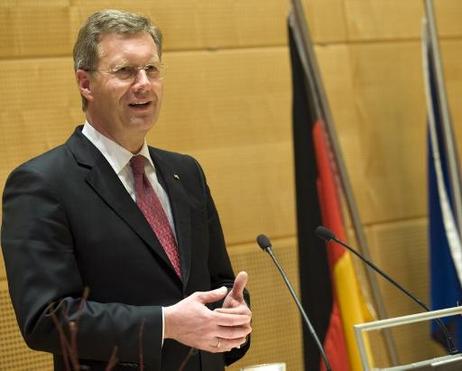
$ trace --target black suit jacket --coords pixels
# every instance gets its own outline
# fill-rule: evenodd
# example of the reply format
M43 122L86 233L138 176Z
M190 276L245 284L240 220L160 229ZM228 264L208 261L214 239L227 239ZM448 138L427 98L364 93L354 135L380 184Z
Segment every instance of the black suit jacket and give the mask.
M178 278L165 253L144 217L105 158L82 133L80 126L65 144L23 164L11 173L5 185L3 204L2 244L11 297L21 331L28 345L34 349L51 352L55 355L55 369L63 369L62 350L56 328L47 309L50 303L66 330L70 319L78 321L78 354L82 364L89 366L91 370L102 370L116 345L119 362L116 370L139 368L141 348L146 370L177 370L191 349L175 341L166 340L162 346L162 324L161 307L173 304L194 292L232 285L234 276L226 250L220 222L203 173L197 162L190 156L149 148L158 175L171 201L183 273L182 280ZM193 352L186 370L223 370L225 362L230 363L242 357L248 345L224 354ZM83 303L81 299L85 287L90 289L88 299Z

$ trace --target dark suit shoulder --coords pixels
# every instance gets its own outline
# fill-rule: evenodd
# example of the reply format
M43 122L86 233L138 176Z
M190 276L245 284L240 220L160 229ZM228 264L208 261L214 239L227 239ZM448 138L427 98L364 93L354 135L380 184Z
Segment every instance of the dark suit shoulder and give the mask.
M65 143L51 149L25 162L14 169L10 175L17 173L27 172L48 178L55 176L57 181L64 180L71 171L73 166L80 164L84 165L93 163L95 158L96 148L85 138L81 132L81 127L77 127L75 131ZM79 155L83 160L79 161Z
M153 147L149 147L150 152L154 165L160 167L161 171L165 172L167 171L173 174L180 176L194 177L198 179L202 182L205 182L205 177L202 169L198 161L190 155L166 150Z
M149 149L150 153L156 157L168 162L181 164L183 162L190 164L197 164L197 160L191 156L187 154L176 152L171 151L150 146L149 145Z
M30 173L30 172L45 176L53 174L60 174L60 176L66 176L63 172L66 168L69 161L69 154L65 148L63 144L24 162L11 171L10 177L15 174L26 172Z

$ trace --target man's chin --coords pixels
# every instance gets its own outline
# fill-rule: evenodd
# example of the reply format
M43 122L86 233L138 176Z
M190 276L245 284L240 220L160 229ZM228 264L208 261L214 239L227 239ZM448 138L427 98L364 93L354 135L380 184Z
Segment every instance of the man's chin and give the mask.
M153 126L154 124L154 120L152 116L148 116L150 117L138 118L132 118L129 122L129 124L130 128L139 131L146 132L150 130Z

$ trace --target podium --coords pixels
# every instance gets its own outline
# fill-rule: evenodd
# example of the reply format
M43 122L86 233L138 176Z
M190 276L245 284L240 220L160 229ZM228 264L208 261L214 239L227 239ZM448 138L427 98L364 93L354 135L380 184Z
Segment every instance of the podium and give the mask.
M366 332L410 324L440 318L462 314L462 306L457 307L427 312L381 320L360 324L354 325L355 334L363 370L368 371L403 371L407 370L432 371L458 371L462 370L462 354L449 355L425 360L409 364L384 368L376 368L371 365L366 349L364 336Z

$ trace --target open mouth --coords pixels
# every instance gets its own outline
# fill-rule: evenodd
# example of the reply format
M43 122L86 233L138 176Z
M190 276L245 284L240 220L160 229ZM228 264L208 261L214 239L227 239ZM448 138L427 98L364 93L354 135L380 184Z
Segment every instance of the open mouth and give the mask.
M142 109L146 108L150 106L152 102L148 101L149 102L139 103L131 103L128 105L132 108L138 109Z

